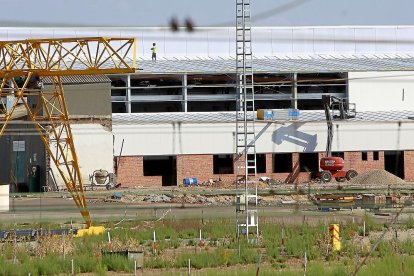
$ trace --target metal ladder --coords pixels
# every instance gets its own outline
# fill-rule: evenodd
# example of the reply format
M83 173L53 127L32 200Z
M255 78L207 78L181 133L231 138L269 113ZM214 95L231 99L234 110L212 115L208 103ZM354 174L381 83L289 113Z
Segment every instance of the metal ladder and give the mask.
M251 31L251 23L250 0L236 0L236 60L237 78L236 83L237 87L236 91L237 95L236 114L236 154L234 159L236 172L236 187L238 190L244 188L244 193L237 194L236 201L236 210L237 236L244 234L248 241L258 241L259 231L257 204L257 183L255 178L257 171L256 165L255 128L255 115L254 94L253 77L252 54ZM249 180L249 176L251 177L253 181Z

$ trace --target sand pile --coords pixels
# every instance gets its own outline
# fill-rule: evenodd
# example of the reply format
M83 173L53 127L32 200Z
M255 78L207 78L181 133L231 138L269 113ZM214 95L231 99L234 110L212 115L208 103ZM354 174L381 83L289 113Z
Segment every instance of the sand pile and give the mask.
M400 178L384 170L374 170L363 173L362 173L357 176L349 181L349 183L358 184L379 184L388 185L386 184L394 185L405 184L406 182Z

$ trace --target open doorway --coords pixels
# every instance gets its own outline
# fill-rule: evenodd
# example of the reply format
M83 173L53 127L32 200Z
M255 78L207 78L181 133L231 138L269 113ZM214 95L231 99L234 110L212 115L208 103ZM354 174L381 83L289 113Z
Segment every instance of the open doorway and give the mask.
M300 172L312 172L319 171L319 158L318 153L312 153L299 153Z
M266 154L256 154L256 165L257 173L266 173Z
M389 172L403 179L404 179L404 152L402 151L384 151L384 169Z
M177 179L176 156L144 156L143 161L143 168L144 176L162 176L162 186L177 186Z
M292 166L292 153L276 153L274 154L273 155L273 168L272 172L275 173L291 173L293 169Z
M233 159L233 155L229 154L222 154L220 155L213 155L213 173L216 174L233 174L234 172Z

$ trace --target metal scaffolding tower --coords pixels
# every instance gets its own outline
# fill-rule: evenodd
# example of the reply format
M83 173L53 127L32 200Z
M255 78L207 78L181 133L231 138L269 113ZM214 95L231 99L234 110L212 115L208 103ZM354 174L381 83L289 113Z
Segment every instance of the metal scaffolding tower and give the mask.
M252 50L251 37L251 23L250 0L236 0L236 57L237 81L236 137L236 154L235 158L236 180L236 187L238 190L244 188L244 192L236 196L237 232L238 237L242 234L246 235L247 241L258 241L259 231L257 205L257 183L255 178L256 172L255 121L254 89L253 84ZM254 179L249 181L249 177Z

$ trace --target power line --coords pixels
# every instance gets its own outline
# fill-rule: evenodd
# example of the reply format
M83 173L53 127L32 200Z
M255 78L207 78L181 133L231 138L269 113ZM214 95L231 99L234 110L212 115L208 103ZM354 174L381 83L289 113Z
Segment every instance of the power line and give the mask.
M64 27L80 27L85 28L92 27L96 27L96 25L84 24L80 24L77 22L70 23L54 22L35 21L15 20L0 20L0 26L7 26L14 27L12 26L32 27L30 26L45 27L55 26ZM294 0L287 3L269 9L264 12L259 13L252 17L252 22L260 21L268 18L273 17L302 5L303 4L311 0ZM207 25L207 27L234 26L234 20L215 24ZM100 23L98 27L111 27L113 26ZM187 17L186 20L192 19L191 17Z
M309 0L295 0L284 4L267 10L263 12L257 14L253 16L251 16L251 23L255 22L279 15L285 12L300 6L305 3L311 1ZM210 25L206 27L223 27L230 26L235 24L235 23L234 19L233 21L229 21L221 23Z

